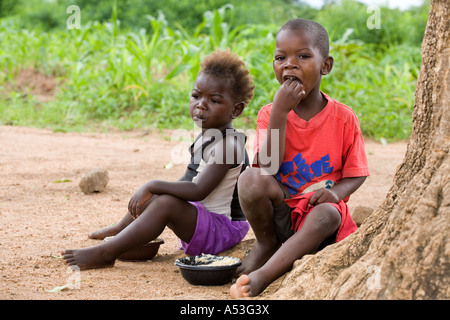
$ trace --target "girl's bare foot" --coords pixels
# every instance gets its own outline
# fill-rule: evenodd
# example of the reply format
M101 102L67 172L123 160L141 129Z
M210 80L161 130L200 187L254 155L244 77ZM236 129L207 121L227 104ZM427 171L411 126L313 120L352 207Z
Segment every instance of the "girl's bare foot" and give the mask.
M116 225L111 225L109 226L104 228L96 231L88 235L89 239L103 240L104 238L117 235L122 229L120 228Z
M132 222L134 221L134 219L129 212L122 217L122 219L116 224L114 224L94 232L87 236L91 239L103 240L104 238L117 235L119 233L125 228Z
M61 253L64 259L69 266L78 266L82 270L100 268L113 267L115 262L115 258L108 255L103 249L101 245L96 246L83 249L69 250L62 251Z

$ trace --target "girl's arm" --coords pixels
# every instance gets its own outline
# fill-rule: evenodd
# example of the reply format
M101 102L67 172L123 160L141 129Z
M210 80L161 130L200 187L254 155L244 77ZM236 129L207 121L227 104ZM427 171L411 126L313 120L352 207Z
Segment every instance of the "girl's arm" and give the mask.
M221 182L230 168L240 163L236 156L226 160L226 152L233 152L237 153L238 144L232 139L226 138L221 141L226 143L218 143L214 148L216 154L222 154L223 159L216 159L207 164L201 173L197 175L195 182L187 181L173 181L151 180L144 184L135 194L131 199L129 203L128 208L131 214L136 218L141 212L141 208L146 201L153 195L169 194L187 201L200 201L207 197ZM224 148L221 153L218 148ZM233 141L232 145L229 141Z

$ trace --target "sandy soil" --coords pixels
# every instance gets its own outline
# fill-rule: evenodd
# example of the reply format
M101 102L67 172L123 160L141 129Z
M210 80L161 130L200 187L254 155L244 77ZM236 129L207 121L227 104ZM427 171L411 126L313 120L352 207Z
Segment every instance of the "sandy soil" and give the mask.
M178 240L168 228L161 235L165 242L154 259L146 262L127 262L117 261L114 268L83 271L79 273L72 272L58 256L61 249L88 247L100 242L86 238L89 233L118 221L124 214L130 197L146 180L155 179L177 180L184 172L184 164L171 165L171 151L180 143L171 141L169 133L135 131L131 132L95 133L55 133L50 130L8 126L0 126L0 300L25 300L106 299L229 299L229 285L209 287L191 285L184 280L173 261L185 255L178 248ZM349 204L352 211L359 206L376 208L385 197L391 185L396 168L402 161L406 148L406 142L383 145L366 140L366 147L371 173L365 184L351 197ZM110 180L105 192L86 195L80 191L78 184L82 176L92 169L99 166L108 168ZM255 240L251 230L240 246L231 250L230 255L241 257ZM56 292L48 292L55 288L77 280L77 285ZM275 289L279 280L269 287L268 291Z

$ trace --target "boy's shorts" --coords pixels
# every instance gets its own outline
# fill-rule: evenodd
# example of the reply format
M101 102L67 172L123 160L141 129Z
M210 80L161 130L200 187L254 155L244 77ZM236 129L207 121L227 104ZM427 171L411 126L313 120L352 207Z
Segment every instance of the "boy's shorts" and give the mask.
M303 222L306 217L310 212L312 208L300 217L294 214L294 220L296 220L296 226L293 227L293 213L296 209L295 207L291 207L285 202L274 210L274 222L276 234L279 241L284 242L296 232L300 229ZM356 225L349 214L347 205L342 201L338 204L329 203L332 205L338 210L341 215L341 225L339 229L319 245L318 250L323 249L326 245L332 244L341 240L357 229ZM285 186L278 182L284 193L285 200L290 198L289 194Z
M276 235L279 241L283 243L295 233L292 227L292 222L291 215L294 208L289 207L285 201L283 201L283 204L278 207L274 208L273 217ZM289 199L289 195L287 190L285 186L283 185L274 177L278 183L284 194L284 200Z
M247 233L250 227L248 221L232 221L227 216L208 211L200 202L189 202L197 208L197 222L195 231L189 243L181 241L181 245L187 255L213 254L217 254L226 250L232 247L241 241Z

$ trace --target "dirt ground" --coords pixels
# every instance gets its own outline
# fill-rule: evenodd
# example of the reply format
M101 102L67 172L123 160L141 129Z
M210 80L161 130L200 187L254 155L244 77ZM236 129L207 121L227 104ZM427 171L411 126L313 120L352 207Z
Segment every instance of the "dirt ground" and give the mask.
M143 299L229 299L229 285L208 287L191 285L183 279L173 261L185 255L178 248L178 240L170 230L166 229L161 236L165 242L154 259L146 262L127 262L117 261L113 268L89 270L76 273L66 266L60 257L59 250L91 246L100 243L87 237L89 233L118 221L124 214L130 197L146 180L155 179L176 180L184 173L185 164L173 164L172 151L181 143L170 139L172 133L134 131L130 132L90 133L55 133L50 130L0 125L0 300L76 300ZM364 184L350 199L349 204L352 213L358 206L375 209L385 197L391 185L396 168L402 161L406 148L406 142L383 145L366 139L366 147L371 174ZM109 172L109 184L104 192L86 195L79 190L78 183L83 175L96 167L105 167ZM255 240L251 229L243 243L227 253L240 258ZM74 285L64 290L48 291L75 281ZM276 289L279 279L266 290Z

